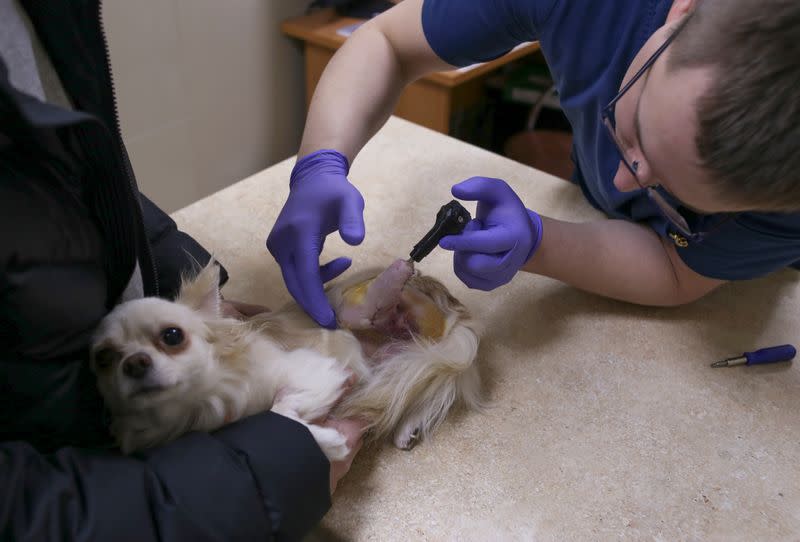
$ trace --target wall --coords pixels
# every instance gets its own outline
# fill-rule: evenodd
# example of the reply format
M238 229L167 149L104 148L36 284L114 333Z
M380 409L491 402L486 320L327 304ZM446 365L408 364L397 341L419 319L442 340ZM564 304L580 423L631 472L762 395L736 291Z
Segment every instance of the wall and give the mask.
M123 134L141 190L169 213L297 152L304 119L303 55L300 45L282 35L278 26L283 19L303 13L310 0L105 0L103 12L111 57Z

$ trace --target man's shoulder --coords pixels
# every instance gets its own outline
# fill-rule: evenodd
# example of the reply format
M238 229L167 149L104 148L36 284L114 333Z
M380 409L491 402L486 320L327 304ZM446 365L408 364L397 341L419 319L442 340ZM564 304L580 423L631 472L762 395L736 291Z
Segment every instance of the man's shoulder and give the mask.
M679 250L679 254L688 266L702 275L725 280L739 280L756 278L789 266L794 267L800 262L800 213L741 213L728 218L717 217L718 222L716 228L712 227L707 237L701 243L692 243L687 247Z
M752 231L767 239L771 238L794 241L800 244L800 213L741 213L735 217L735 221L742 227Z
M438 56L452 65L461 66L490 61L503 55L520 43L536 40L552 8L560 0L487 0L483 1L445 0L425 0L422 9L422 28L428 43Z

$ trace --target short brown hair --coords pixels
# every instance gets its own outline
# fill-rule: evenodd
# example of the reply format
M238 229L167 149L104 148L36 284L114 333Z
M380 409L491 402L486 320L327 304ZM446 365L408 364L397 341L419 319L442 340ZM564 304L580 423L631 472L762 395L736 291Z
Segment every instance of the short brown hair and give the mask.
M699 0L673 44L669 59L670 68L710 66L714 69L714 81L706 95L700 98L697 108L699 126L696 141L702 165L711 174L718 192L725 201L743 203L765 211L800 211L800 0Z

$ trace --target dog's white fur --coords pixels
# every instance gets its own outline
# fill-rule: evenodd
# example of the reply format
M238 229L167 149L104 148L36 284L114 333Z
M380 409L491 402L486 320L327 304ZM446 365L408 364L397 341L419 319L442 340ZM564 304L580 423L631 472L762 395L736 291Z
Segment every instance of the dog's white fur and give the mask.
M339 417L360 416L368 421L373 439L394 435L395 445L407 449L432 432L458 401L473 409L481 406L479 373L475 363L480 331L464 307L436 280L416 274L405 285L430 299L444 316L444 333L434 339L414 332L403 340L385 342L373 353L364 350L355 332L345 329L329 330L318 327L296 304L243 321L221 316L218 267L211 263L192 278L185 278L175 302L154 298L135 300L117 306L98 326L92 351L92 366L98 377L98 385L113 416L112 430L125 453L166 442L192 430L211 431L240 418L269 409L305 424L330 460L343 459L349 452L344 436L335 430L312 423L331 413ZM347 289L377 276L381 270L367 270L327 289L333 307L343 308ZM145 377L129 378L122 369L124 360L144 353L152 362ZM168 346L162 339L163 329L180 328L185 339L180 346ZM349 387L349 393L339 402L342 392Z

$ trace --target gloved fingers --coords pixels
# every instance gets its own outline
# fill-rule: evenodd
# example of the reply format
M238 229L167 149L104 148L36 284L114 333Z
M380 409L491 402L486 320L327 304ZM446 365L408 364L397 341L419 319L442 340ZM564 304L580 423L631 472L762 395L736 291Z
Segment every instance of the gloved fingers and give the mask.
M478 219L471 219L467 224L459 235L470 232L479 231L483 227L482 222ZM456 235L448 235L439 240L439 246L446 250L456 250L449 247L449 241L444 244L441 242L447 239L450 240L458 236Z
M479 277L475 277L466 273L462 272L463 273L456 273L459 279L467 286L471 289L479 290L484 291L490 291L494 289L494 285L487 280Z
M266 241L266 247L280 268L286 287L290 294L301 307L308 311L308 306L302 285L299 283L297 268L295 264L294 253L297 248L298 240L298 233L296 228L279 227L276 224L270 232Z
M462 231L462 233L469 232L480 231L483 227L483 222L479 219L475 218L470 220Z
M284 282L290 294L301 307L308 312L309 308L305 298L303 289L298 279L298 276L295 264L293 259L290 255L286 260L278 262L280 267Z
M364 204L363 196L353 187L354 194L349 194L342 199L339 220L339 232L342 239L347 243L351 245L357 245L361 243L365 236L365 228L363 216Z
M470 288L485 291L490 291L495 288L493 281L473 274L464 266L459 264L458 258L454 258L454 273L462 282Z
M455 252L454 257L454 271L458 278L471 288L487 291L492 290L509 282L516 272L516 268L511 265L510 252L503 255L489 255L470 252Z
M464 253L462 266L472 275L480 277L495 277L506 273L512 264L512 252L507 252L503 254L496 254Z
M317 250L306 247L294 252L294 261L297 280L302 290L305 303L303 307L314 320L323 327L332 329L336 327L336 322L333 310L324 292Z
M321 266L320 267L320 276L323 283L324 284L337 277L350 267L352 260L346 257L339 257Z
M265 243L268 250L273 257L280 265L280 261L283 255L282 252L282 240L285 236L285 232L281 230L278 226L273 226L272 230L269 233Z
M451 193L457 198L470 201L480 201L491 205L495 205L516 199L519 199L504 180L482 177L473 177L456 184L451 189Z
M291 237L285 228L281 228L274 226L267 237L266 246L269 252L273 257L280 269L287 289L292 297L305 309L306 305L302 289L297 279L297 275L291 250L292 243L287 243Z
M510 250L517 244L518 240L513 231L504 226L496 226L488 229L472 230L468 232L466 228L460 235L446 236L441 239L439 245L446 250L466 251L480 253L493 254L506 252Z

